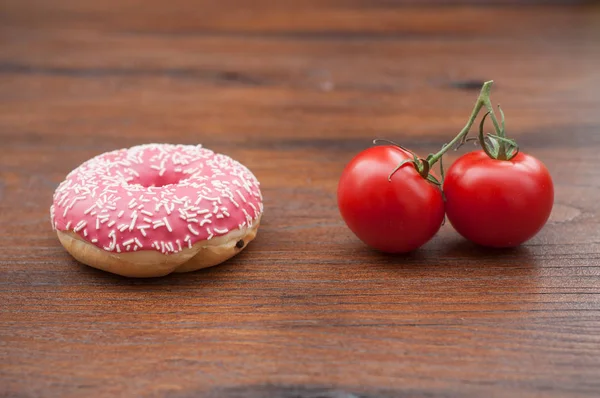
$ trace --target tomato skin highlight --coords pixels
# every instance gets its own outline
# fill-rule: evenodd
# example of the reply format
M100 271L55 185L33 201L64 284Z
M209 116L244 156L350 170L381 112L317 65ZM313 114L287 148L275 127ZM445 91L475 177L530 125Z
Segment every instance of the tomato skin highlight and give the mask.
M342 217L352 232L366 244L380 251L391 253L405 253L415 250L427 242L436 234L443 222L444 216L444 204L440 188L424 179L416 170L412 164L406 164L394 173L389 182L388 176L402 161L413 158L411 154L401 148L391 145L384 145L369 148L359 153L345 168L341 176L338 187L338 206Z
M518 246L531 238L540 231L549 218L554 203L554 189L552 179L545 165L534 157L521 152L510 160L501 160L491 159L481 149L464 155L455 161L445 174L444 189L446 201L446 212L448 219L457 232L474 243L484 246L501 248Z

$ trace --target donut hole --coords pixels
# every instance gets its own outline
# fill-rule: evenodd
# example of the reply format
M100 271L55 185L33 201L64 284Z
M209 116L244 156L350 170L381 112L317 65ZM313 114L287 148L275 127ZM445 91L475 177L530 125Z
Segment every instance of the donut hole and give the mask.
M162 174L155 170L143 171L138 171L139 175L130 180L128 184L133 184L140 185L144 187L161 187L169 185L177 184L186 179L187 177L185 174L176 172L172 170L165 170Z

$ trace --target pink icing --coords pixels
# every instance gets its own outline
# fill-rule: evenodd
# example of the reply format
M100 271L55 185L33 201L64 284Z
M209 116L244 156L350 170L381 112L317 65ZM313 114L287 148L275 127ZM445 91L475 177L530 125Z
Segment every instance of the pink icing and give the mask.
M223 235L238 229L243 230L259 218L263 211L262 197L257 179L245 166L225 155L217 154L200 146L159 144L149 144L109 152L90 159L71 172L55 191L51 208L51 217L54 228L61 231L73 231L86 241L108 251L121 252L143 250L156 250L166 254L175 253L200 241Z

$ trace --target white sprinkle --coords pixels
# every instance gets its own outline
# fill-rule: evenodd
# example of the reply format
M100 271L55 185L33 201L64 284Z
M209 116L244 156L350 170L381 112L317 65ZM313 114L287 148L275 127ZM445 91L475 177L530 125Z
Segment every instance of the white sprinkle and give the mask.
M245 209L242 209L243 213L245 214L246 218L248 221L249 224L252 219L248 213Z
M78 232L82 229L87 225L87 222L85 220L81 220L75 227L73 230L74 232Z
M178 251L182 251L182 247L181 243L179 239L178 240L177 238L176 243L178 247Z
M224 217L224 215L222 214L217 214L216 217L218 219L223 219Z
M75 204L78 200L79 201L86 199L86 196L76 196L73 200L69 206L69 208L72 208Z
M188 241L192 238L188 235L187 234L184 240L184 241Z
M159 166L155 165L151 165L150 168L157 170L161 170L161 168Z
M114 230L113 229L109 235L112 239L112 241L110 247L110 251L114 250L116 243L116 235Z
M130 244L134 243L134 239L133 238L126 241L123 242L124 247L125 246L132 245Z
M132 231L134 227L137 220L137 211L134 210L134 211L131 217L132 217L131 223L130 223L129 227L129 231Z
M216 233L221 234L226 234L228 231L228 229L220 229L215 227L214 230Z
M191 222L198 223L198 219L194 218L186 218L184 219L188 222Z
M68 192L65 192L62 196L60 200L58 201L57 205L61 207L62 207L64 201L68 195Z
M169 249L171 252L175 252L175 250L171 242L168 242L166 245Z
M195 235L199 235L199 232L194 229L191 224L187 224L188 228L190 231L191 232Z
M122 210L118 213L117 217L120 218L121 218L124 213L124 210Z
M121 249L119 244L117 244L116 247L117 252L120 253L121 253Z
M98 241L98 239L96 238L94 238L92 239L91 240L92 243L97 243Z
M130 245L127 245L126 248L127 251L130 251L131 247Z
M134 240L137 246L142 247L143 247L143 244L136 238L138 237L134 238Z
M100 229L100 219L98 218L96 218L96 223L95 227L96 225L96 230Z
M85 237L87 237L88 236L87 227L83 232Z
M149 219L151 218L145 217L144 216L143 221L144 221L148 223L153 223L153 220Z
M153 229L156 229L165 225L164 222L160 221L156 222L154 222L153 225Z
M143 236L146 237L147 235L145 231L145 228L141 228L140 231Z
M129 228L129 225L125 224L121 224L118 226L118 230L121 232L123 232Z
M113 220L111 221L107 224L108 227L110 228L117 222Z
M256 214L257 214L257 210L253 203L249 203L249 204L253 209L255 213Z
M69 230L72 222L70 221L69 221L66 226L65 229L68 230Z
M237 190L236 188L236 193L240 196L243 202L246 203L247 201L245 197L238 188ZM235 180L234 183L236 182Z
M107 218L98 218L100 219L100 223L102 224L106 223L109 219L109 217L105 217Z
M161 241L161 252L164 253L165 253L165 246L164 241Z
M169 232L173 232L173 231L166 217L163 217L164 222L166 227Z
M154 214L146 210L141 210L140 212L145 215L149 216L150 217L154 216Z
M196 212L198 213L196 214L200 215L205 214L211 212L207 209L203 209Z
M203 226L208 223L212 223L212 221L208 219L203 219L200 223L200 224L198 225Z
M90 213L96 206L96 204L93 204L91 207L84 211L84 215L86 215Z
M138 250L138 246L134 246L134 249L132 250L137 251Z
M207 238L207 240L209 240L214 236L212 230L211 232L210 228L207 228L207 230L209 234Z
M136 208L139 210L143 209L145 207L143 206L145 205L141 204Z
M192 248L192 245L191 240L186 241L188 242L188 247L191 248Z

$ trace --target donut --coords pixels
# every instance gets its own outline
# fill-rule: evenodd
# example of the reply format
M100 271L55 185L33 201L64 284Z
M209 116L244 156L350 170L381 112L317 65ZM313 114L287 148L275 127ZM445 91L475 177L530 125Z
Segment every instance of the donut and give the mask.
M239 253L255 238L263 211L262 197L258 180L245 166L225 155L216 153L199 145L146 144L104 153L85 162L69 173L54 193L50 214L52 225L63 247L79 262L109 272L129 277L158 277L174 272L188 272L216 265Z

